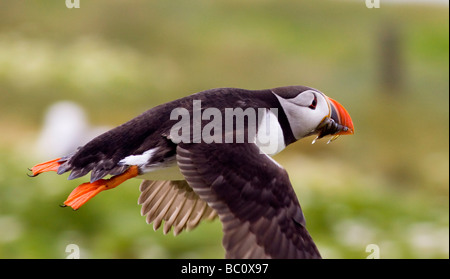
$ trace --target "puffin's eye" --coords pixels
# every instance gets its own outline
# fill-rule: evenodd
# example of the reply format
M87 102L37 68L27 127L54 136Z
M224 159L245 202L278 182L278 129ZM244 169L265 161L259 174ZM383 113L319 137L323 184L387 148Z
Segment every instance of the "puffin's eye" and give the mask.
M311 105L308 106L310 109L315 110L317 105L317 98L314 94L314 98L311 104Z

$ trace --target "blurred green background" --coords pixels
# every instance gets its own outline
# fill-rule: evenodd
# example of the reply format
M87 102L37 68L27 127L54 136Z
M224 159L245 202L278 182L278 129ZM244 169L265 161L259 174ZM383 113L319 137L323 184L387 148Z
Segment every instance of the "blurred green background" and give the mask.
M56 101L71 100L84 108L88 122L94 126L116 126L154 106L198 91L219 87L234 87L260 89L289 85L306 85L317 88L343 104L351 114L356 128L356 135L343 137L327 146L325 139L311 146L312 137L293 144L275 158L288 170L306 217L308 228L324 258L365 258L371 254L365 250L368 244L377 244L381 258L449 258L449 4L392 4L387 0L381 0L381 8L368 9L363 1L245 1L229 0L153 1L81 0L79 9L67 9L64 0L20 1L0 1L0 258L65 258L67 244L79 245L81 258L223 258L221 225L218 220L202 223L198 228L175 237L152 229L140 214L138 180L127 181L123 186L98 196L77 211L59 207L73 189L87 179L66 180L67 175L44 174L34 179L27 177L27 168L54 157L38 152L36 143L42 130L47 109Z

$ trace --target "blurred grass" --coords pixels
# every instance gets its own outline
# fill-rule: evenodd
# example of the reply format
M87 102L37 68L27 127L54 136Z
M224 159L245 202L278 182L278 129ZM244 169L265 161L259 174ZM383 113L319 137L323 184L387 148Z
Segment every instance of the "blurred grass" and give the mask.
M356 136L341 138L328 146L323 141L311 146L309 138L291 146L276 158L288 171L306 216L309 230L325 258L366 258L365 245L378 244L381 258L448 258L449 220L449 150L448 146L449 96L449 43L448 6L386 5L379 9L367 9L363 3L340 1L179 1L81 1L81 9L68 10L62 1L1 1L0 6L0 194L0 258L64 258L66 245L73 243L80 246L83 258L223 258L221 226L218 221L206 222L193 231L174 237L152 229L139 214L137 181L130 181L113 191L101 195L76 212L58 207L74 187L85 181L69 181L51 174L32 179L26 176L26 169L40 160L34 156L34 145L46 108L57 100L73 100L85 107L91 122L97 125L118 125L151 107L198 91L216 87L238 87L256 89L298 84L314 86L344 104L355 122ZM402 87L394 91L379 84L379 37L386 28L396 28L401 39Z

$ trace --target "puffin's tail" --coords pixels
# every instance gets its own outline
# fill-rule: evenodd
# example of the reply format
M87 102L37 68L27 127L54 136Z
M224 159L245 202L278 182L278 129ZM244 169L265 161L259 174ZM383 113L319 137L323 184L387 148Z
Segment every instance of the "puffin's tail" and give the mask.
M94 182L88 183L84 183L75 188L64 203L64 206L70 206L75 210L79 208L89 200L102 191L115 188L116 187L125 181L138 175L139 175L139 170L137 166L123 166L126 167L124 172L109 179L99 179ZM64 165L60 168L71 156L58 158L46 162L35 165L29 170L33 173L29 177L34 177L44 172L54 171L60 174L65 172Z

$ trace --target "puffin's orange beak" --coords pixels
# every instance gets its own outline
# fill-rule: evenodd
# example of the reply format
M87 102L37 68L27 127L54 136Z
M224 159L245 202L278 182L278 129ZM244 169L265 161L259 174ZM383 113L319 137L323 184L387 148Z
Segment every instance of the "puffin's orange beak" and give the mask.
M355 131L354 128L352 120L349 114L343 106L339 103L331 98L327 97L330 102L331 115L330 116L335 122L347 128L346 130L345 128L338 132L333 135L349 135L354 134Z
M336 101L326 96L328 102L330 111L328 116L323 119L315 131L319 135L313 141L312 143L315 143L317 139L323 138L325 136L330 135L332 136L328 143L329 143L336 139L341 135L351 135L355 132L352 120L349 114L343 106Z

